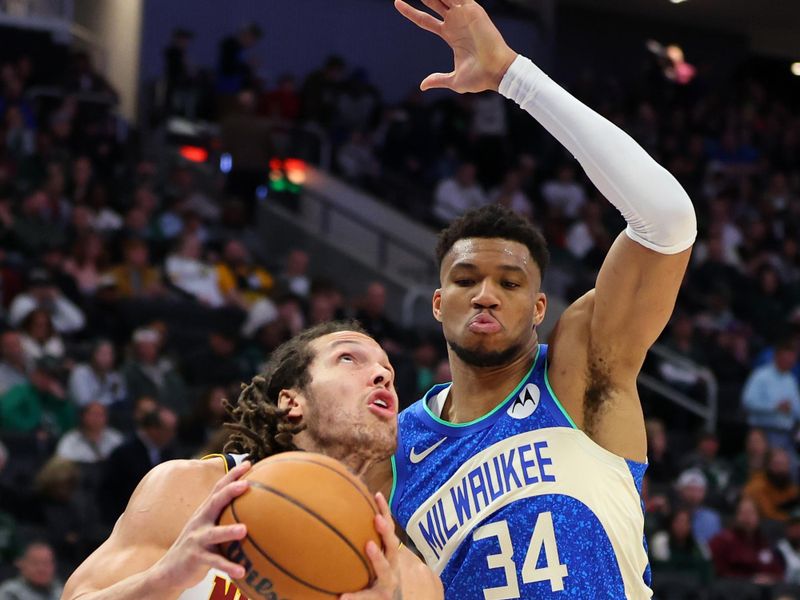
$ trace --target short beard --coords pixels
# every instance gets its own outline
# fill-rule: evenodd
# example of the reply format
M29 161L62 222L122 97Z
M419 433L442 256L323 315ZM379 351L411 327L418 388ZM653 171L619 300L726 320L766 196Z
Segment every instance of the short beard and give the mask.
M485 351L468 349L452 341L448 341L448 345L459 358L465 363L471 366L479 368L496 367L505 365L511 362L514 357L522 352L522 345L518 344L512 345L503 350L497 351Z

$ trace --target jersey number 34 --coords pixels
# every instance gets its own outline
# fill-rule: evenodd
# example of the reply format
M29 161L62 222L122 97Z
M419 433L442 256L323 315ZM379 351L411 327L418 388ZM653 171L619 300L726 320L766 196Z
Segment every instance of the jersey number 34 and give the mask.
M523 584L549 581L552 592L564 591L564 579L568 574L567 566L560 563L551 512L544 512L539 514L533 531L521 572ZM490 569L503 568L506 576L506 585L483 590L484 600L508 600L520 598L519 584L516 565L514 561L514 551L507 521L503 520L485 525L475 530L473 537L475 541L496 537L500 548L500 553L487 556L487 563ZM537 568L537 563L543 547L545 555L545 566Z

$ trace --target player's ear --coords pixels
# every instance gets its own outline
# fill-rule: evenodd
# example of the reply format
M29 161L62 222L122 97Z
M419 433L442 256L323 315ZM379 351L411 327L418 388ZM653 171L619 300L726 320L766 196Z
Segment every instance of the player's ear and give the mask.
M545 294L539 291L536 298L535 309L534 322L536 326L540 325L544 319L546 312L547 303L547 299Z
M432 300L432 312L435 319L439 322L441 322L441 288L437 288L434 292Z
M290 389L284 389L280 391L278 399L278 407L289 411L287 415L288 419L298 420L303 418L303 405L301 394L296 390L292 388Z

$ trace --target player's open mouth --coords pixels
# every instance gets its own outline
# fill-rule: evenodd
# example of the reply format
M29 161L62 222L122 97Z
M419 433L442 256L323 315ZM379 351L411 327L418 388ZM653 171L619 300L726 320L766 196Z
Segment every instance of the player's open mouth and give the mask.
M494 317L487 313L480 313L473 318L469 323L468 328L471 332L475 333L484 334L495 333L501 330L501 324Z
M370 394L368 405L369 410L378 416L383 418L395 416L396 400L394 395L387 390L381 389Z

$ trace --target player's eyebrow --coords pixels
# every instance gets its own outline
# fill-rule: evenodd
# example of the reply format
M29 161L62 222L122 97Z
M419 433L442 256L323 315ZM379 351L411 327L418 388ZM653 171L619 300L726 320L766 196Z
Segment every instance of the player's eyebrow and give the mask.
M472 272L480 270L478 266L473 263L467 262L457 262L452 266L451 271L460 270ZM522 274L526 274L525 269L517 265L511 264L502 264L498 265L495 265L494 268L509 272L512 272Z
M333 349L339 346L347 344L353 344L357 345L361 349L366 350L366 346L361 340L345 339L340 339L334 341L330 343L329 347ZM392 365L388 361L388 356L387 361L386 367L392 372L392 377L395 378L395 371Z

